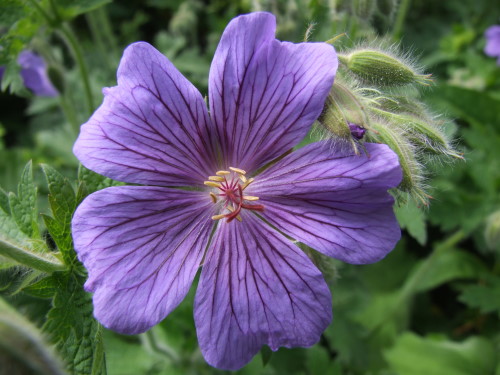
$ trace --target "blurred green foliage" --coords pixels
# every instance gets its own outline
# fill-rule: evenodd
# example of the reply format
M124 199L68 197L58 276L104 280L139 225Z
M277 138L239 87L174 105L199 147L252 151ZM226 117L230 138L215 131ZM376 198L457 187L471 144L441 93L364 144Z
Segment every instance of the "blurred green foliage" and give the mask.
M428 166L433 172L427 181L433 197L429 209L423 209L411 201L397 208L397 216L404 231L402 240L387 258L374 265L354 266L335 261L327 263L333 297L334 320L317 345L308 349L282 349L275 353L265 350L237 374L346 375L444 375L500 375L500 251L487 243L484 235L489 216L500 209L500 67L483 53L485 28L500 21L500 4L493 0L464 0L459 2L424 0L237 0L184 0L110 1L96 0L0 0L0 64L7 67L2 83L0 123L0 186L0 224L3 229L1 246L15 246L43 263L37 270L30 270L9 259L0 258L0 296L34 323L25 336L37 344L49 339L58 350L52 365L57 366L60 355L71 374L109 374L119 375L164 374L223 374L205 363L198 348L192 313L195 286L182 304L159 325L144 335L124 336L105 330L91 316L90 296L83 291L84 273L74 256L69 229L71 214L83 196L115 183L81 168L70 150L80 127L102 99L101 88L114 85L117 65L125 45L141 39L152 43L206 96L209 65L224 26L237 14L258 10L272 11L278 18L278 37L284 40L301 41L310 22L315 24L310 40L327 40L341 33L348 33L334 44L339 50L381 39L415 52L436 80L423 97L433 112L454 118L445 130L456 137L456 145L467 161L444 165L430 160ZM16 58L23 49L37 50L49 64L60 94L58 98L35 98L23 87ZM16 314L8 305L0 314L0 330L14 329L9 319ZM0 347L0 374L8 368L9 354ZM37 354L25 359L28 365L35 363ZM63 256L59 260L52 256L56 247ZM87 67L87 89L81 66ZM51 274L50 267L62 268Z

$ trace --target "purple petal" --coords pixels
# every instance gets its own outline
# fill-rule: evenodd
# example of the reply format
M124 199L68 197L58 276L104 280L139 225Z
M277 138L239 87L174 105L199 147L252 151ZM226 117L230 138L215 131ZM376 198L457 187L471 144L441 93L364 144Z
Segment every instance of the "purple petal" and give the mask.
M486 30L485 35L487 43L484 50L485 54L486 54L492 57L500 57L500 25L493 25ZM499 61L500 63L500 58Z
M272 350L276 350L281 346L310 346L316 343L331 320L331 295L321 274L305 254L282 235L251 214L242 212L242 222L221 223L215 235L204 264L195 300L195 320L200 348L207 362L218 368L234 370L243 366L256 354L263 345L268 345Z
M131 334L143 332L159 322L179 304L188 291L201 261L213 224L212 218L214 206L207 194L198 192L156 187L123 186L105 189L97 192L86 198L76 211L72 224L73 239L78 256L88 271L89 277L85 285L86 290L93 292L94 312L97 319L106 327L122 333Z
M320 142L311 144L294 152L277 163L256 178L254 183L247 188L246 193L260 198L259 204L264 205L263 217L286 234L325 254L350 263L363 264L378 261L391 251L400 237L400 230L392 209L393 199L387 190L398 186L402 176L397 156L387 145L365 144L368 155L352 155L345 151L333 151L328 143Z
M33 52L25 50L18 55L18 62L21 67L21 76L22 76L24 85L36 95L41 96L53 97L59 94L52 84L48 76L46 63L41 57Z
M296 144L306 135L311 125L321 112L327 95L332 86L338 63L335 51L332 46L324 43L308 43L294 44L275 40L275 18L272 14L260 12L237 17L230 22L223 34L212 63L209 78L209 94L211 115L216 125L217 133L224 159L228 165L251 171L285 152Z
M209 142L209 133L210 121L204 100L198 91L172 64L169 60L149 44L142 42L130 45L125 51L118 70L118 86L104 90L105 98L103 103L86 124L82 126L80 135L74 147L74 152L81 162L89 169L117 180L148 185L164 185L179 186L201 184L217 168L209 162L214 160Z

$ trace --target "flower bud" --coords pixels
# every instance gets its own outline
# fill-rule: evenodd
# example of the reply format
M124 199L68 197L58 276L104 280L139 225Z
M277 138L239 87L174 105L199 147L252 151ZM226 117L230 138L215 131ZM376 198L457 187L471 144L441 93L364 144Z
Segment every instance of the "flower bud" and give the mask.
M369 139L379 143L387 144L398 156L403 176L402 181L398 188L404 192L408 193L423 204L427 206L429 197L424 191L422 186L423 174L421 167L416 158L416 151L413 145L405 138L404 133L390 125L376 121L371 123L372 132L369 133Z
M356 94L356 89L347 87L347 84L339 80L335 82L332 88L325 104L325 109L319 121L328 132L332 135L335 140L339 140L348 145L357 153L357 147L356 140L361 139L364 134L368 121L365 111L365 105L362 97Z
M420 150L430 154L451 156L458 158L463 158L450 145L446 136L436 125L431 119L425 119L414 114L400 113L396 113L376 108L371 108L374 114L385 120L386 120L402 130L407 132L408 139L418 146Z
M486 227L484 233L484 237L488 248L492 250L496 250L500 251L500 210L493 213L487 218L486 223Z
M388 53L373 49L360 49L345 55L339 55L339 60L355 75L362 80L373 85L384 86L400 86L417 83L423 85L428 85L432 82L429 75L424 75L417 73L415 69L400 59L395 57Z

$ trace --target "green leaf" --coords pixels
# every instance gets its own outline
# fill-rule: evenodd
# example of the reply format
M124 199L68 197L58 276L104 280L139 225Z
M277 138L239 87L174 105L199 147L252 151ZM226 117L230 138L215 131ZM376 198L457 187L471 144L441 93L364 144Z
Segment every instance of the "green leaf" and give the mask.
M262 359L262 363L264 367L268 364L272 356L273 352L268 346L263 346L260 351Z
M67 265L75 265L76 255L73 248L71 233L71 221L73 213L76 208L76 200L75 193L71 184L68 180L53 168L47 165L42 166L47 180L49 191L49 203L53 217L42 215L43 218L49 232L61 253L64 260Z
M425 216L422 210L417 207L413 200L409 200L406 204L401 206L397 206L395 209L396 216L400 225L404 229L406 229L411 236L418 241L418 244L425 245L427 241L427 234L426 227Z
M39 237L39 233L37 209L37 189L33 181L32 164L30 160L24 169L18 188L18 193L17 197L14 193L9 193L10 210L15 221L22 232L33 238Z
M47 277L43 278L32 284L24 288L23 287L23 292L35 297L40 298L53 298L57 291L57 279L52 276Z
M457 279L472 279L480 277L486 270L484 264L475 256L466 252L454 249L450 249L444 252L436 251L427 259L416 266L413 275L408 278L405 286L410 288L412 293L423 292L434 288L447 282Z
M464 288L459 298L460 301L473 308L477 308L483 313L497 312L500 317L500 279L496 277L491 284L483 285L469 285Z
M89 12L111 2L111 0L56 0L55 2L61 17L67 20L71 19L81 14Z
M0 189L0 209L4 211L4 213L5 213L10 216L11 215L10 208L9 198L7 193L1 188Z
M50 337L52 342L58 349L66 363L68 371L73 375L102 375L106 373L102 339L101 326L93 317L91 296L83 290L83 280L77 276L65 273L53 276L57 286L57 292L53 301L53 308L49 311L47 319L43 329Z
M25 6L23 1L19 0L1 0L1 6L2 10L0 13L0 25L11 25L24 16L26 11Z
M449 341L445 339L424 338L411 333L404 333L398 339L393 347L385 352L385 357L391 369L399 375L460 375L483 374L493 374L495 367L495 349L491 342L481 337L472 337L460 343Z
M78 180L79 184L77 194L77 202L81 202L86 196L96 191L101 190L108 187L115 186L123 185L123 183L119 182L98 174L80 165L78 172Z

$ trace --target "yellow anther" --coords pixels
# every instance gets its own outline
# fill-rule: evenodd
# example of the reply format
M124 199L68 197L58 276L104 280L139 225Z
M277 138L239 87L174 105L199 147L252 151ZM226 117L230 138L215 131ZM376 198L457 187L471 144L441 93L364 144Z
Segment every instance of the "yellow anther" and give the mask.
M220 176L227 175L231 173L230 171L220 170L221 171L217 171L216 174L216 175Z
M238 221L242 222L242 219L240 215L237 215L236 218Z
M247 180L242 187L242 190L244 190L248 185L254 181L254 178L251 178Z
M247 172L243 170L238 168L230 167L229 168L230 170L237 173L241 175L245 175L246 173Z
M217 202L217 196L212 192L210 192L210 196L214 204L215 203Z
M219 220L224 218L225 217L227 216L225 214L221 214L219 215L215 215L210 218L213 220Z
M225 178L220 176L209 176L208 179L212 181L222 182L225 181Z
M208 186L219 188L222 186L218 183L213 181L204 181L204 184Z
M244 184L247 180L247 178L243 175L239 175L239 177Z
M246 200L251 201L255 201L259 200L259 197L253 196L243 196L243 199Z

